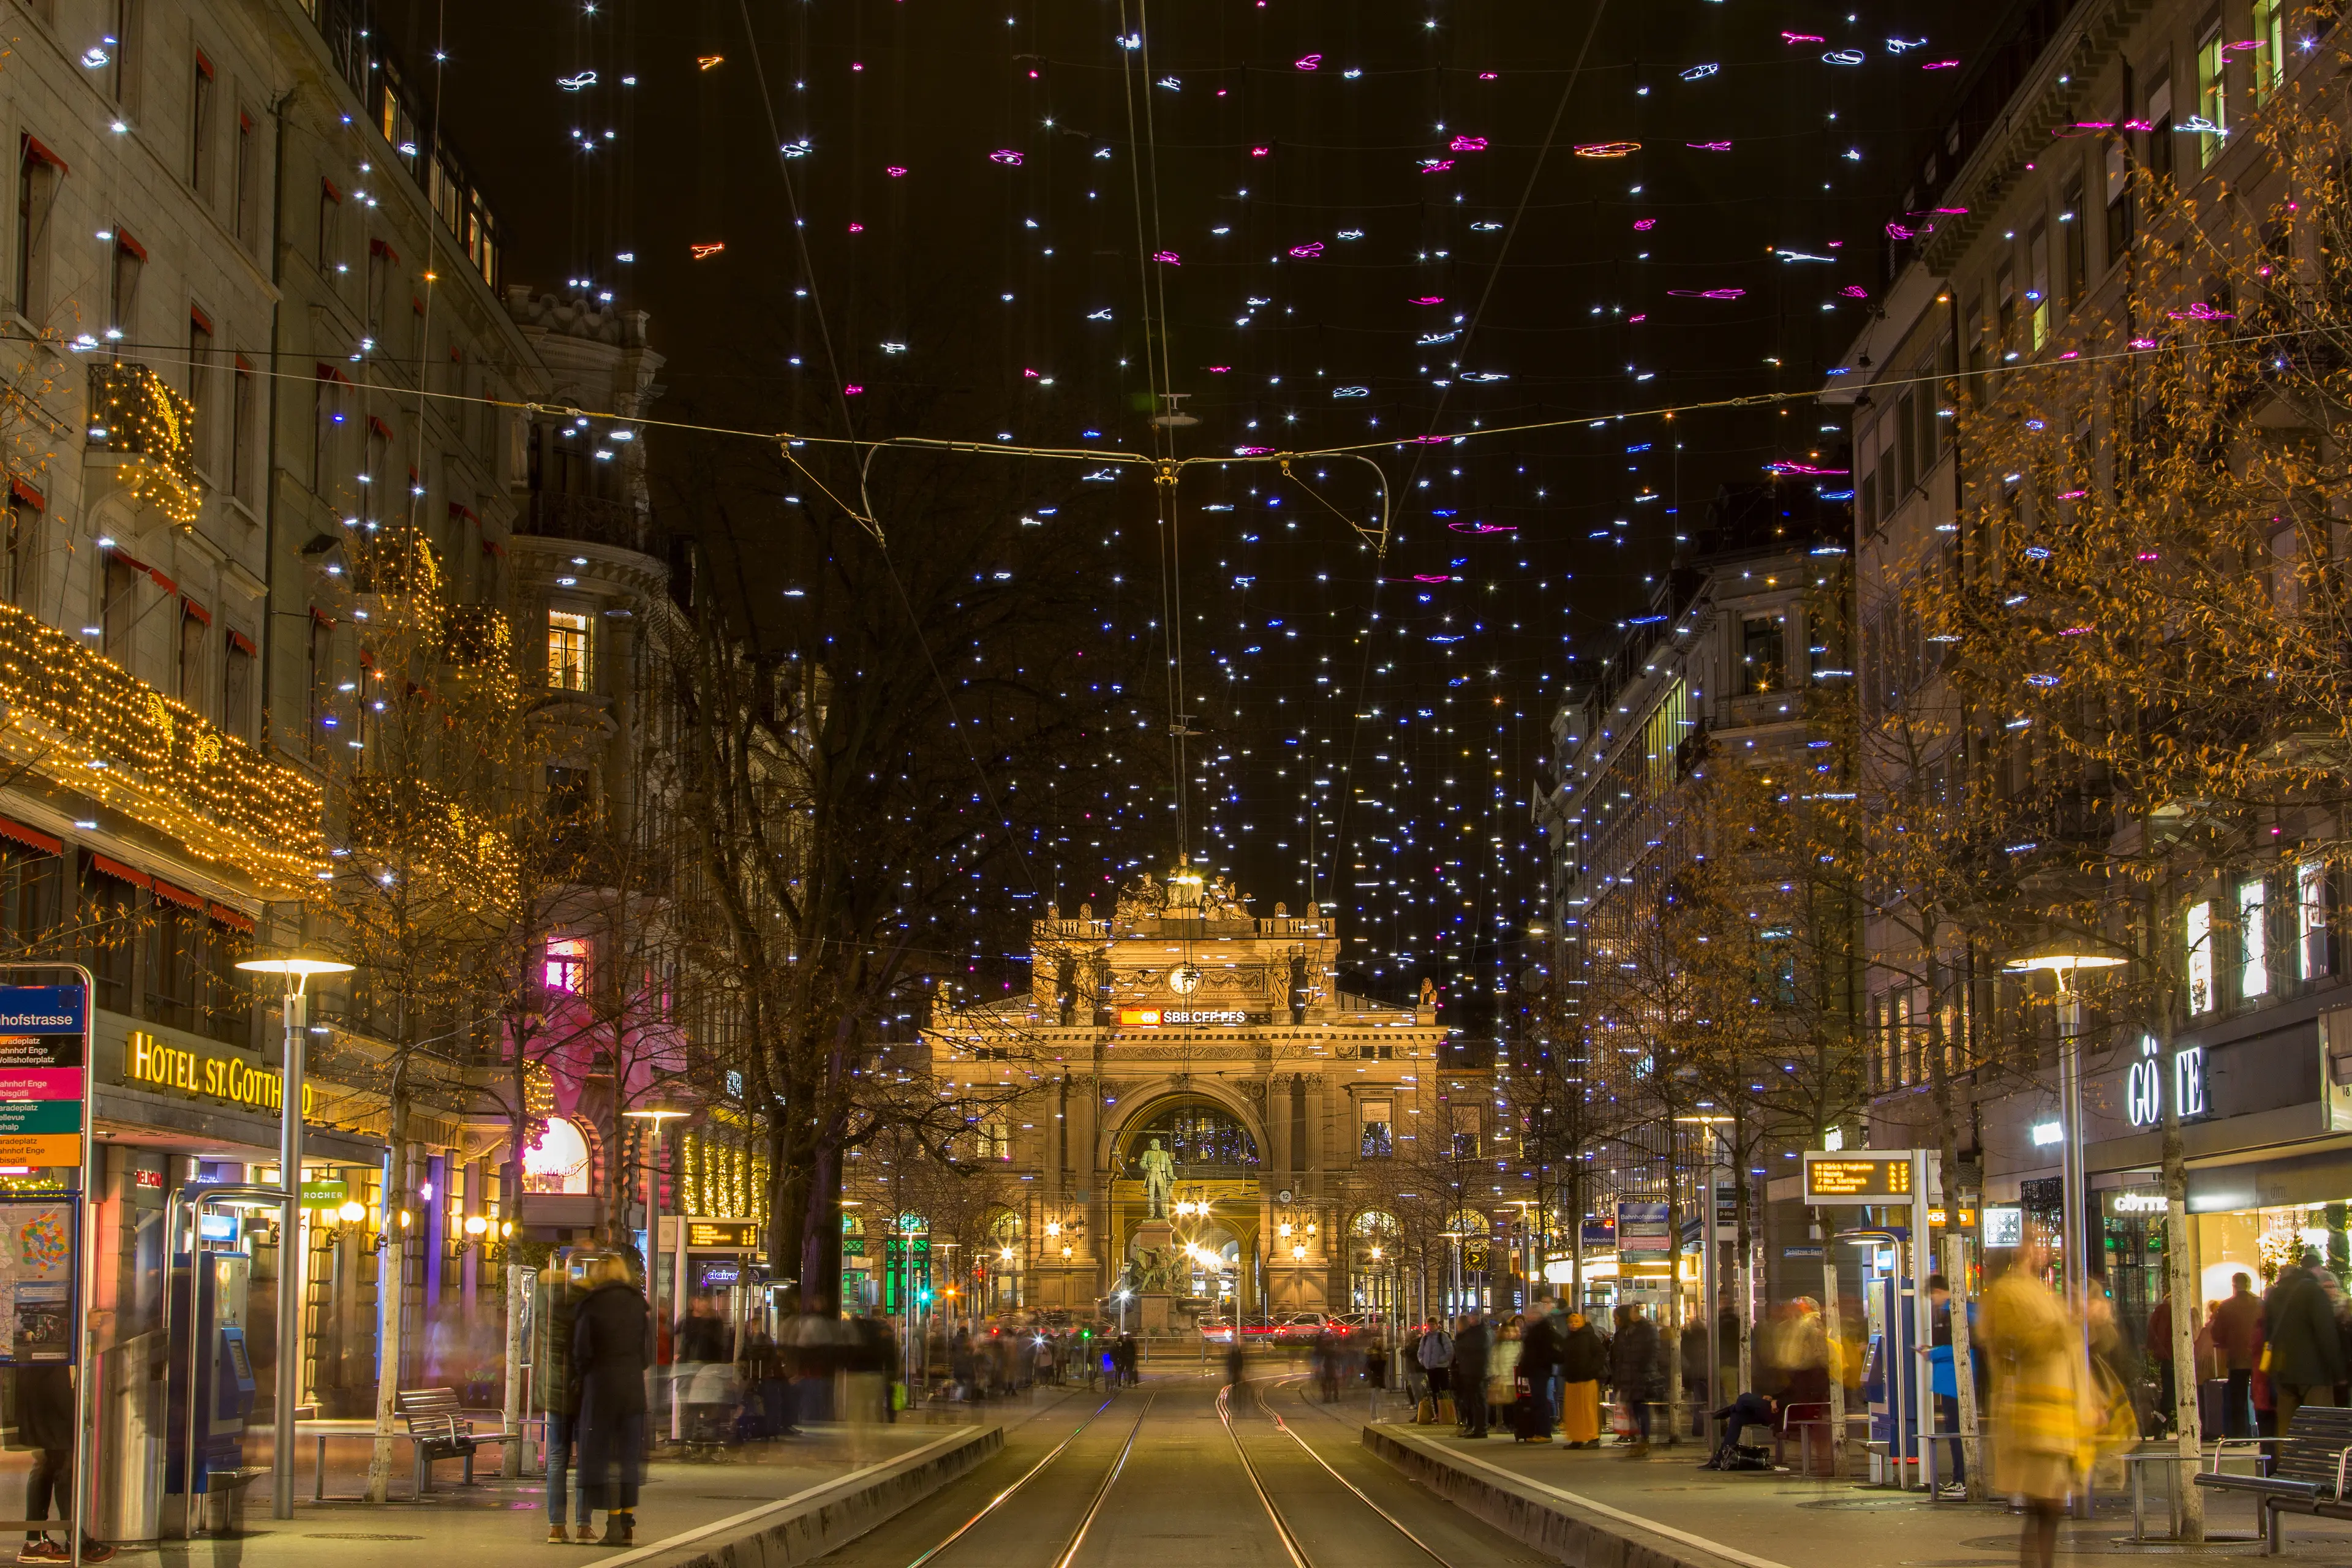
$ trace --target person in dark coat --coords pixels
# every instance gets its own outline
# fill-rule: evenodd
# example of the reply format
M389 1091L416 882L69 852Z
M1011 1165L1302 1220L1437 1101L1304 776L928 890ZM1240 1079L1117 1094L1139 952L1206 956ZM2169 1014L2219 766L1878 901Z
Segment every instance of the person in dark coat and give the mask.
M1664 1362L1658 1331L1639 1304L1625 1308L1626 1319L1611 1345L1612 1378L1617 1398L1626 1405L1636 1439L1626 1452L1627 1458L1646 1458L1649 1449L1653 1404L1664 1398Z
M1560 1363L1560 1331L1546 1302L1541 1304L1545 1309L1532 1316L1523 1332L1517 1374L1527 1389L1514 1405L1516 1436L1520 1441L1549 1441L1553 1422L1551 1400L1552 1383Z
M647 1418L646 1375L649 1356L650 1313L625 1260L611 1256L599 1261L593 1288L575 1310L572 1366L580 1389L578 1449L581 1488L607 1510L606 1530L599 1544L626 1546L633 1542L634 1515L646 1455Z
M19 1444L37 1452L26 1479L25 1520L46 1521L54 1498L61 1521L74 1514L73 1459L76 1444L73 1373L66 1364L44 1364L21 1366L15 1371L15 1405ZM70 1546L50 1541L45 1531L31 1531L16 1559L20 1563L69 1563ZM85 1531L82 1551L83 1563L104 1563L116 1554L116 1548L92 1540Z
M1454 1377L1461 1431L1465 1436L1482 1439L1488 1436L1489 1415L1486 1387L1494 1331L1479 1314L1474 1311L1460 1319L1454 1339Z
M2332 1405L2335 1384L2345 1376L2345 1363L2330 1294L2317 1274L2322 1263L2315 1248L2304 1251L2301 1268L2283 1269L2263 1307L2270 1353L2269 1373L2276 1409L2277 1430L2283 1435L2290 1430L2295 1410L2305 1405Z

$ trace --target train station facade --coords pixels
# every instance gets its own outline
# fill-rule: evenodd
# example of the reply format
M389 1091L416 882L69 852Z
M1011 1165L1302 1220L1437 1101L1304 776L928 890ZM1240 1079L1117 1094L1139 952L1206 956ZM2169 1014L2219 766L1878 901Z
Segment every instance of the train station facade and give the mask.
M1000 1120L979 1130L978 1153L996 1164L1001 1203L965 1275L987 1309L1087 1313L1128 1291L1130 1322L1153 1331L1220 1317L1248 1323L1309 1311L1386 1311L1419 1297L1399 1276L1399 1229L1423 1201L1424 1142L1477 1164L1475 1111L1486 1098L1485 1074L1444 1071L1444 1028L1427 988L1415 1007L1390 1006L1339 992L1340 922L1318 903L1256 916L1231 888L1181 862L1170 872L1132 881L1109 910L1048 910L1033 924L1031 991L1006 1000L960 1006L943 993L926 1035L940 1079L1003 1092Z

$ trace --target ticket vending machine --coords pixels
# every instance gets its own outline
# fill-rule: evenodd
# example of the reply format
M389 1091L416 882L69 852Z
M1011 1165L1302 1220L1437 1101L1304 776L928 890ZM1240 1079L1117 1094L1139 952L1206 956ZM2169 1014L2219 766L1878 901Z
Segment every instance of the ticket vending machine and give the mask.
M1868 1335L1868 1352L1863 1386L1870 1415L1870 1479L1874 1484L1904 1485L1917 1475L1919 1373L1915 1305L1915 1281L1900 1269L1907 1244L1899 1238L1894 1245L1873 1247L1864 1257L1863 1298Z
M172 1276L171 1339L168 1354L163 1533L167 1538L187 1534L187 1509L191 1494L199 1499L197 1519L217 1529L226 1521L222 1508L260 1472L244 1464L244 1437L254 1407L257 1384L246 1336L251 1258L243 1252L205 1251L174 1258Z

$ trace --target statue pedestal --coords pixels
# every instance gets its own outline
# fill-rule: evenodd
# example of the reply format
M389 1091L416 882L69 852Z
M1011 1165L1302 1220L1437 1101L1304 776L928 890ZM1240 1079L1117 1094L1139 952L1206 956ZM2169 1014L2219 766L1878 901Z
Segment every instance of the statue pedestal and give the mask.
M1139 1297L1139 1332L1144 1335L1163 1335L1171 1331L1171 1295L1160 1292L1148 1292Z
M1130 1258L1140 1256L1147 1249L1160 1249L1163 1252L1173 1247L1173 1226L1167 1219L1145 1219L1139 1224L1130 1240L1129 1254Z

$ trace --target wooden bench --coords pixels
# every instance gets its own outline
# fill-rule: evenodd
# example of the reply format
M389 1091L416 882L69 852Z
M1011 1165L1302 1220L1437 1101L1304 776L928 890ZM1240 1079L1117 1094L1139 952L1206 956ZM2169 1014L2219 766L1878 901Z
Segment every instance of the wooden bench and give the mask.
M476 1433L473 1422L464 1414L454 1387L397 1392L396 1407L414 1447L414 1493L420 1497L433 1491L431 1465L441 1459L463 1459L465 1484L474 1481L474 1454L480 1446L502 1444L509 1440L505 1433Z
M2273 1439L2225 1438L2214 1453L2211 1468L2193 1477L2198 1487L2252 1495L2262 1517L2265 1554L2275 1554L2280 1549L2280 1515L2289 1510L2319 1517L2352 1520L2352 1495L2347 1495L2347 1482L2352 1482L2352 1409L2306 1405L2298 1409L2284 1436ZM2270 1448L2269 1463L2261 1474L2228 1474L2219 1470L2222 1457L2231 1447Z

